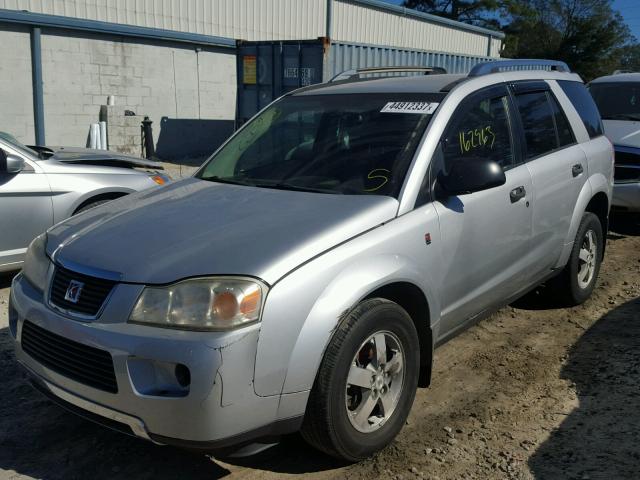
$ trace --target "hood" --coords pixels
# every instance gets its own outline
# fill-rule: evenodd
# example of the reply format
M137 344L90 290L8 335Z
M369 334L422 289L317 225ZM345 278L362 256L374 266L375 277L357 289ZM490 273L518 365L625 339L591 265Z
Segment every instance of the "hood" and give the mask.
M78 272L132 283L165 284L189 277L213 275L243 275L257 277L271 284L301 264L345 241L395 217L398 206L397 199L382 196L322 194L220 184L192 178L188 178L165 187L132 194L68 219L48 231L47 252L55 262Z
M612 143L616 145L640 148L640 122L625 120L603 120L603 123L606 135Z
M107 150L99 150L77 147L48 147L39 150L51 160L67 163L76 163L98 164L108 166L134 167L158 169L163 169L162 165L158 162L148 160Z

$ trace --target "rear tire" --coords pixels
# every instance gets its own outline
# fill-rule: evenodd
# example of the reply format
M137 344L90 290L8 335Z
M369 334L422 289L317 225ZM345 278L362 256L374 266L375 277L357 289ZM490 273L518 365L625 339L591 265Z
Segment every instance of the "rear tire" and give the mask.
M405 310L395 303L384 299L370 299L362 302L340 323L329 344L319 369L309 400L301 432L304 439L314 447L332 456L352 462L361 460L382 449L392 441L404 425L414 400L419 374L419 341L414 323Z
M594 290L603 257L604 240L602 226L598 217L590 212L585 212L581 221L567 265L557 280L556 285L560 289L560 293L569 304L574 306L581 304L587 300Z

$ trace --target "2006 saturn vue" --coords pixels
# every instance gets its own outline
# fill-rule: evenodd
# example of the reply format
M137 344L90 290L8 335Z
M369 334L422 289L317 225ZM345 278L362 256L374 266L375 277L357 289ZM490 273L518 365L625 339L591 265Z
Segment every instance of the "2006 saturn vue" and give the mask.
M277 100L245 125L190 178L155 190L133 194L59 223L30 245L23 272L13 280L9 318L17 357L38 389L67 406L104 424L162 444L207 448L236 446L299 430L308 442L332 455L353 461L364 458L391 442L405 422L418 386L429 386L433 348L475 320L551 278L572 304L585 301L593 290L603 253L612 188L613 154L596 109L580 79L560 63L539 62L548 72L520 61L521 71L500 71L515 61L476 66L469 76L442 74L340 81L304 88Z

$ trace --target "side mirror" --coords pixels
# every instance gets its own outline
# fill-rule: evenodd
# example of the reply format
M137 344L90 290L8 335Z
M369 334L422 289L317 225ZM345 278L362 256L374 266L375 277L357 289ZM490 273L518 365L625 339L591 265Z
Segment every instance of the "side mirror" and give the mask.
M462 157L452 161L449 173L447 174L440 173L438 177L438 183L447 194L452 195L458 195L471 193L496 187L506 183L506 178L503 169L497 162L478 157Z
M0 173L15 174L19 173L24 169L25 163L24 159L20 157L11 154L7 154L3 149L0 149Z

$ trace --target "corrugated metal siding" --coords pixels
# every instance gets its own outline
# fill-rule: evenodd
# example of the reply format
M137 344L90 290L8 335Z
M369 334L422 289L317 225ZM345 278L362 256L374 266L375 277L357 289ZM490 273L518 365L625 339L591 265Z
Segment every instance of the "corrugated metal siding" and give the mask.
M401 48L449 52L466 55L486 56L488 52L492 56L499 56L499 47L489 48L491 40L489 35L464 30L400 14L390 12L348 0L339 0L334 2L333 11L332 40L345 42L382 45L387 45ZM499 39L494 39L493 43L501 44Z
M260 40L292 40L313 39L326 35L327 0L0 0L0 8L19 10L137 26L148 27L253 41ZM462 55L499 57L501 41L489 33L467 30L474 27L443 24L441 19L434 20L416 16L410 11L363 0L333 0L331 38L339 42L382 45L405 49L449 52Z
M288 39L303 39L316 38L325 34L326 0L0 0L0 8L19 10L27 10L33 12L132 25L165 29L247 40Z
M470 56L439 52L434 52L369 45L362 45L337 42L332 42L327 63L325 67L325 80L329 80L337 74L347 70L365 67L394 66L435 66L445 68L448 73L467 73L477 64L496 59L483 56Z

